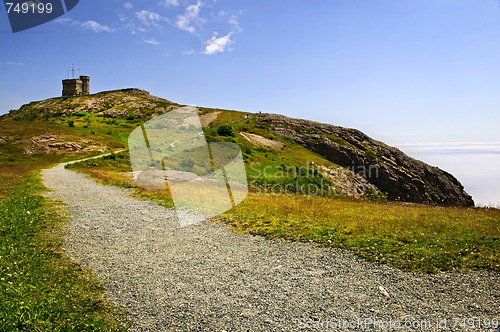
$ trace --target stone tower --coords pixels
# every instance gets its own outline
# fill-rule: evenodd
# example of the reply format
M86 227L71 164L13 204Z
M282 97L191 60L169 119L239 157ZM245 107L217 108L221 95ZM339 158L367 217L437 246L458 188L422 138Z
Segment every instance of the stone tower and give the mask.
M82 94L85 95L89 95L90 93L90 77L88 76L80 76L80 80L82 81Z
M62 92L62 96L73 96L86 95L90 94L90 76L81 76L78 78L68 79L62 80L63 89Z

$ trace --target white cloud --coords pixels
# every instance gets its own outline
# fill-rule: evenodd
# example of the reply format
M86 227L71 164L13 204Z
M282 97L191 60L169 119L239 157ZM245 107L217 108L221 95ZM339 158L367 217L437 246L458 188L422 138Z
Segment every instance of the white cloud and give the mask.
M136 11L136 16L142 24L148 27L154 26L158 26L158 22L162 21L163 17L159 14L155 12L146 10L142 10L137 12Z
M179 4L179 0L164 0L160 2L160 5L162 5L166 7L177 7Z
M238 18L236 15L229 16L228 23L233 26L235 30L241 32L243 30L240 25Z
M206 46L204 52L202 53L209 55L218 53L222 53L231 49L228 47L235 42L231 39L233 32L231 32L226 35L221 37L217 37L217 34L214 34L211 39L206 42Z
M194 50L190 50L186 51L184 51L183 50L182 55L192 55L196 54L196 51Z
M68 18L60 18L55 20L56 23L73 26L78 26L84 29L89 30L90 30L97 33L102 32L112 32L115 30L106 25L101 24L95 21L89 20L91 21L80 22L80 21Z
M233 15L233 16L230 17L228 21L228 23L232 25L239 26L239 22L237 17Z
M196 4L192 4L187 7L185 13L177 16L176 27L183 30L193 33L196 31L196 25L200 25L205 22L200 16L200 12L203 4L200 0Z
M110 28L110 27L106 25L100 24L94 21L88 21L80 23L80 26L85 29L90 30L94 32L111 32L114 30Z
M160 42L153 38L149 39L144 39L143 41L144 43L152 45L157 46L161 44Z
M133 4L131 2L127 2L123 4L123 7L126 9L131 9L133 8Z
M57 18L54 22L67 25L75 25L79 24L79 22L66 17L61 17L63 18Z

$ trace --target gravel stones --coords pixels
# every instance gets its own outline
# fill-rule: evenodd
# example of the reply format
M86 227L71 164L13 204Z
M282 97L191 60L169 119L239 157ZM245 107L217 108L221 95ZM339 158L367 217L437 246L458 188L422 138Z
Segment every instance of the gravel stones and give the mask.
M105 284L109 298L128 311L133 324L130 331L285 331L312 328L326 330L342 324L358 324L372 319L372 326L357 325L359 329L375 330L384 325L373 325L377 322L428 322L432 324L428 330L439 330L436 324L447 318L447 330L460 330L460 326L452 328L453 318L499 318L500 288L500 273L485 271L466 273L441 273L434 275L408 273L387 266L366 262L347 251L333 248L319 248L313 244L293 243L234 233L224 225L204 223L182 228L177 221L175 212L151 202L132 199L128 190L99 184L83 175L64 169L63 164L42 172L44 184L53 191L49 194L67 204L72 217L65 242L66 253L76 262L92 269Z

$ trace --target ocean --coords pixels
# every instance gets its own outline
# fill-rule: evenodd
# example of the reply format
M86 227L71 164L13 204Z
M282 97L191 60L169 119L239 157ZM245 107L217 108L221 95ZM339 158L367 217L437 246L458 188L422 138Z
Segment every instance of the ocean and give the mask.
M472 196L477 206L487 206L500 208L500 143L454 143L446 145L438 144L404 144L397 147L412 157L418 159L431 165L436 166L454 175L463 185L467 193Z

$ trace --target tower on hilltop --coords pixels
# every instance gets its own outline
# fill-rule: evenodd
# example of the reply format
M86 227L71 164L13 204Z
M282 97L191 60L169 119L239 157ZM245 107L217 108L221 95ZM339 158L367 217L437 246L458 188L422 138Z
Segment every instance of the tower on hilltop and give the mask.
M62 92L62 96L73 96L86 95L90 94L90 76L84 76L80 75L79 78L75 78L74 74L75 70L74 65L72 65L71 70L72 76L71 80L70 78L62 80L63 89Z

